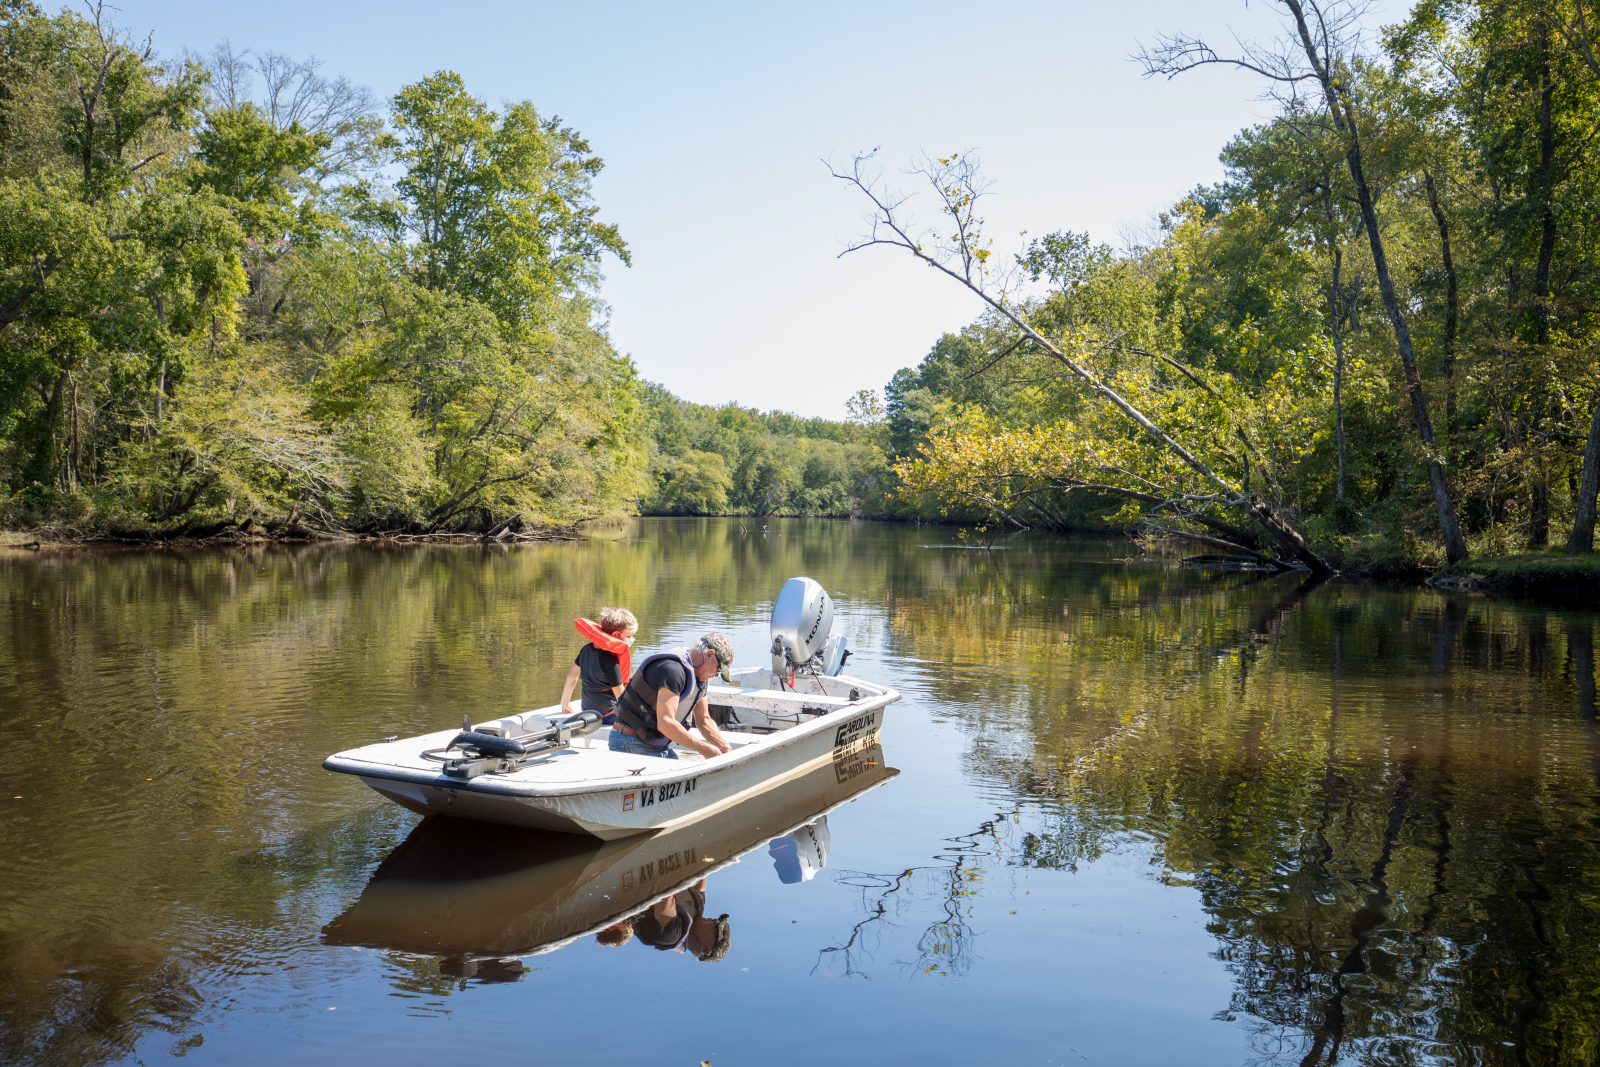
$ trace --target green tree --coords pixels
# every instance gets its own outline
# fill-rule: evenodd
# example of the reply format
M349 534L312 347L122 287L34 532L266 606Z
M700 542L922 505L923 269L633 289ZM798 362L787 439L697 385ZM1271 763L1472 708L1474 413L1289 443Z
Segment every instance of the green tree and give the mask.
M499 115L467 92L460 76L443 70L403 89L394 99L394 136L389 143L404 174L395 184L401 200L400 227L410 237L428 288L456 292L482 301L506 322L537 321L556 299L579 293L595 284L600 255L609 251L627 264L630 254L615 227L599 221L591 196L591 181L604 165L581 136L555 119L544 120L529 102L517 103Z

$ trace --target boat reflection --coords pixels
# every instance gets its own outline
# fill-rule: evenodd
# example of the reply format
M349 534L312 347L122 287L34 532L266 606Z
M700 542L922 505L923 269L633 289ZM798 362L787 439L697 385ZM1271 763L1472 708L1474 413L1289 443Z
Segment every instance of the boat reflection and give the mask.
M670 831L603 842L584 837L433 817L426 818L378 867L357 901L322 930L323 942L441 956L445 973L476 980L514 980L522 971L513 958L550 952L594 932L602 944L620 944L635 938L661 948L683 948L706 960L727 949L727 919L705 915L705 877L766 844L781 882L807 879L827 861L826 813L899 774L885 765L881 744L849 752L718 814Z

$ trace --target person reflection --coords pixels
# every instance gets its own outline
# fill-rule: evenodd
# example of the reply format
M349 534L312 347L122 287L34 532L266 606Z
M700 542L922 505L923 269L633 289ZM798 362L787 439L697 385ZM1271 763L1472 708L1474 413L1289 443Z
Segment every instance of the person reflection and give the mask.
M619 947L629 942L634 937L633 920L630 918L614 924L596 933L595 937L598 944L605 947Z
M706 915L706 881L702 878L693 885L669 895L633 917L600 931L596 936L597 943L608 946L619 946L634 938L661 951L689 952L703 962L719 962L726 956L730 945L729 916L725 913L714 919Z

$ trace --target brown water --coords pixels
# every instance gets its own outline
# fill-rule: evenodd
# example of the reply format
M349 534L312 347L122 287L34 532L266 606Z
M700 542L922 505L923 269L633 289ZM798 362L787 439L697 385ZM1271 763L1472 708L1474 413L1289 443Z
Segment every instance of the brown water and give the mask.
M1016 538L987 553L958 547L950 531L825 521L651 520L590 542L487 550L451 547L7 556L0 559L0 1062L449 1062L482 1055L539 1063L1299 1063L1595 1063L1600 1056L1600 757L1595 694L1596 614L1418 591L1194 573L1126 560L1122 543ZM761 658L772 596L797 573L822 582L856 651L850 671L902 689L875 753L687 835L603 849L576 841L424 823L319 763L332 750L551 702L579 641L568 620L613 603L636 611L643 650L724 628L747 663ZM729 914L731 949L721 962L594 938L597 923L703 877L707 911Z

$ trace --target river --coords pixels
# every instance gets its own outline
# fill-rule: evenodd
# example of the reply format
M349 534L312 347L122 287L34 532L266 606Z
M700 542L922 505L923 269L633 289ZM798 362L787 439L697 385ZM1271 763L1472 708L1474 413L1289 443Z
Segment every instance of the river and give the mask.
M948 529L814 520L643 520L582 542L499 547L315 547L0 555L0 812L0 1060L9 1063L455 1061L480 1056L548 1064L620 1063L1596 1063L1600 1053L1600 771L1593 612L1288 576L1210 575L1136 559L1125 542L1018 536L975 550ZM771 599L793 575L813 576L832 594L854 673L901 690L871 757L682 838L602 854L578 840L427 823L319 764L330 751L550 703L580 642L569 621L610 603L637 613L641 651L684 643L713 627L731 635L741 665L764 661ZM594 935L603 913L574 911L576 897L659 893L702 877L706 912L728 915L728 953L718 961Z

